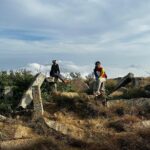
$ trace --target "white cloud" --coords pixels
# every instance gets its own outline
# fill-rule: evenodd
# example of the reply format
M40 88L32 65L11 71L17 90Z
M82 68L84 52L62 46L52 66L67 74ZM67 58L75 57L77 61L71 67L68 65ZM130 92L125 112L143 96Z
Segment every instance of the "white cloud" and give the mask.
M33 74L37 74L37 73L41 72L47 76L49 76L49 74L50 66L46 65L47 66L36 63L32 63L30 64L29 64L25 67L23 68L25 69L32 72Z
M98 58L98 55L107 61L109 67L116 59L114 71L109 72L114 72L118 69L121 75L127 73L120 67L121 63L123 68L126 65L137 64L137 60L144 64L150 65L148 56L150 55L149 46L150 48L150 38L149 34L150 30L150 1L146 0L139 1L135 0L83 0L10 0L1 0L0 11L0 55L3 56L5 52L8 55L14 54L19 55L23 58L24 54L29 54L40 55L44 53L59 53L65 57L65 53L75 54L80 54L84 57L90 57L90 55L94 55L93 60ZM73 64L66 64L66 67L77 71L82 69L88 71L89 60L87 58L86 62L87 66L77 66ZM143 75L143 72L138 69L134 70L136 74ZM74 57L72 61L76 60L79 59ZM126 61L126 64L125 64L121 61ZM132 58L132 62L128 60Z
M92 72L91 66L83 66L85 65L79 66L77 65L72 62L66 61L61 61L59 60L58 62L60 66L60 71L61 69L62 74L67 74L71 72L75 72L80 73L84 76L88 75L91 71ZM32 72L34 74L41 72L47 76L49 76L49 73L51 68L51 64L41 65L43 64L34 63L30 63L32 64L29 64L23 68L25 69Z
M134 74L136 78L137 77L144 77L149 76L150 68L144 66L132 65L131 66L119 68L117 67L104 67L106 72L108 76L108 78L113 78L122 77L126 75L130 72ZM92 73L93 71L94 66L79 65L75 64L72 62L62 61L58 61L58 62L60 66L61 72L64 76L65 75L71 72L80 72L83 77L84 77ZM35 74L41 72L45 74L47 76L49 76L49 73L51 66L50 64L44 65L43 65L36 63L33 63L29 64L24 68L30 71Z

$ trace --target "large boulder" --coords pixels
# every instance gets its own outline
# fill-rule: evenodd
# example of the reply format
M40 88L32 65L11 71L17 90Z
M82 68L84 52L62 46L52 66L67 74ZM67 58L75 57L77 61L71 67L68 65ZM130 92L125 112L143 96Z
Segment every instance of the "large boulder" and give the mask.
M89 90L89 86L83 81L85 80L79 79L74 79L76 80L72 80L70 84L71 84L72 89L76 92L81 92L82 93L83 92L87 92Z
M80 97L80 94L76 92L56 92L52 94L54 95L52 96L56 99L57 97L59 99L63 97L64 98L71 98L72 99L73 98Z

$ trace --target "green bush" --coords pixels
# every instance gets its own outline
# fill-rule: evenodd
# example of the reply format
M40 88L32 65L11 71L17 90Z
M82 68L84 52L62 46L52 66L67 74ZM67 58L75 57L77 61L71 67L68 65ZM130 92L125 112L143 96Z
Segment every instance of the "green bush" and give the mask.
M12 112L11 104L7 103L1 103L0 106L0 114L4 115L8 114Z
M128 99L137 98L146 97L146 94L143 88L130 88L125 92L124 93L122 96L122 98Z
M8 72L4 71L0 72L0 86L3 87L10 86L14 88L12 88L13 92L13 97L9 97L6 101L2 96L0 111L3 112L8 112L9 110L10 105L12 109L15 109L18 104L19 103L22 96L24 92L25 92L32 82L34 78L35 77L31 74L32 73L25 70L21 70L18 72L14 72L12 71ZM8 108L7 106L8 104Z
M73 85L69 83L70 84L58 83L57 87L58 91L63 92L75 92L75 88L74 90Z

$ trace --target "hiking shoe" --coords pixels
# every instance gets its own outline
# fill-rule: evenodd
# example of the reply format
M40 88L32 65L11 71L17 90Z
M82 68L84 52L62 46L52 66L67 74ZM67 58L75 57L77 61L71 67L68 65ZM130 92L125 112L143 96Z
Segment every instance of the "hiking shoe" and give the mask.
M96 97L101 96L101 93L100 92L96 92L95 95Z

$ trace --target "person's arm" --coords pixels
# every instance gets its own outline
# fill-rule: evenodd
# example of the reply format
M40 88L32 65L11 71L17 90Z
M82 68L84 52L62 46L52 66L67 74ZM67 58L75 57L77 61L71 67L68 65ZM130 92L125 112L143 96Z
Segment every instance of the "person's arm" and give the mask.
M97 81L98 78L98 75L96 71L96 67L94 70L94 74Z

